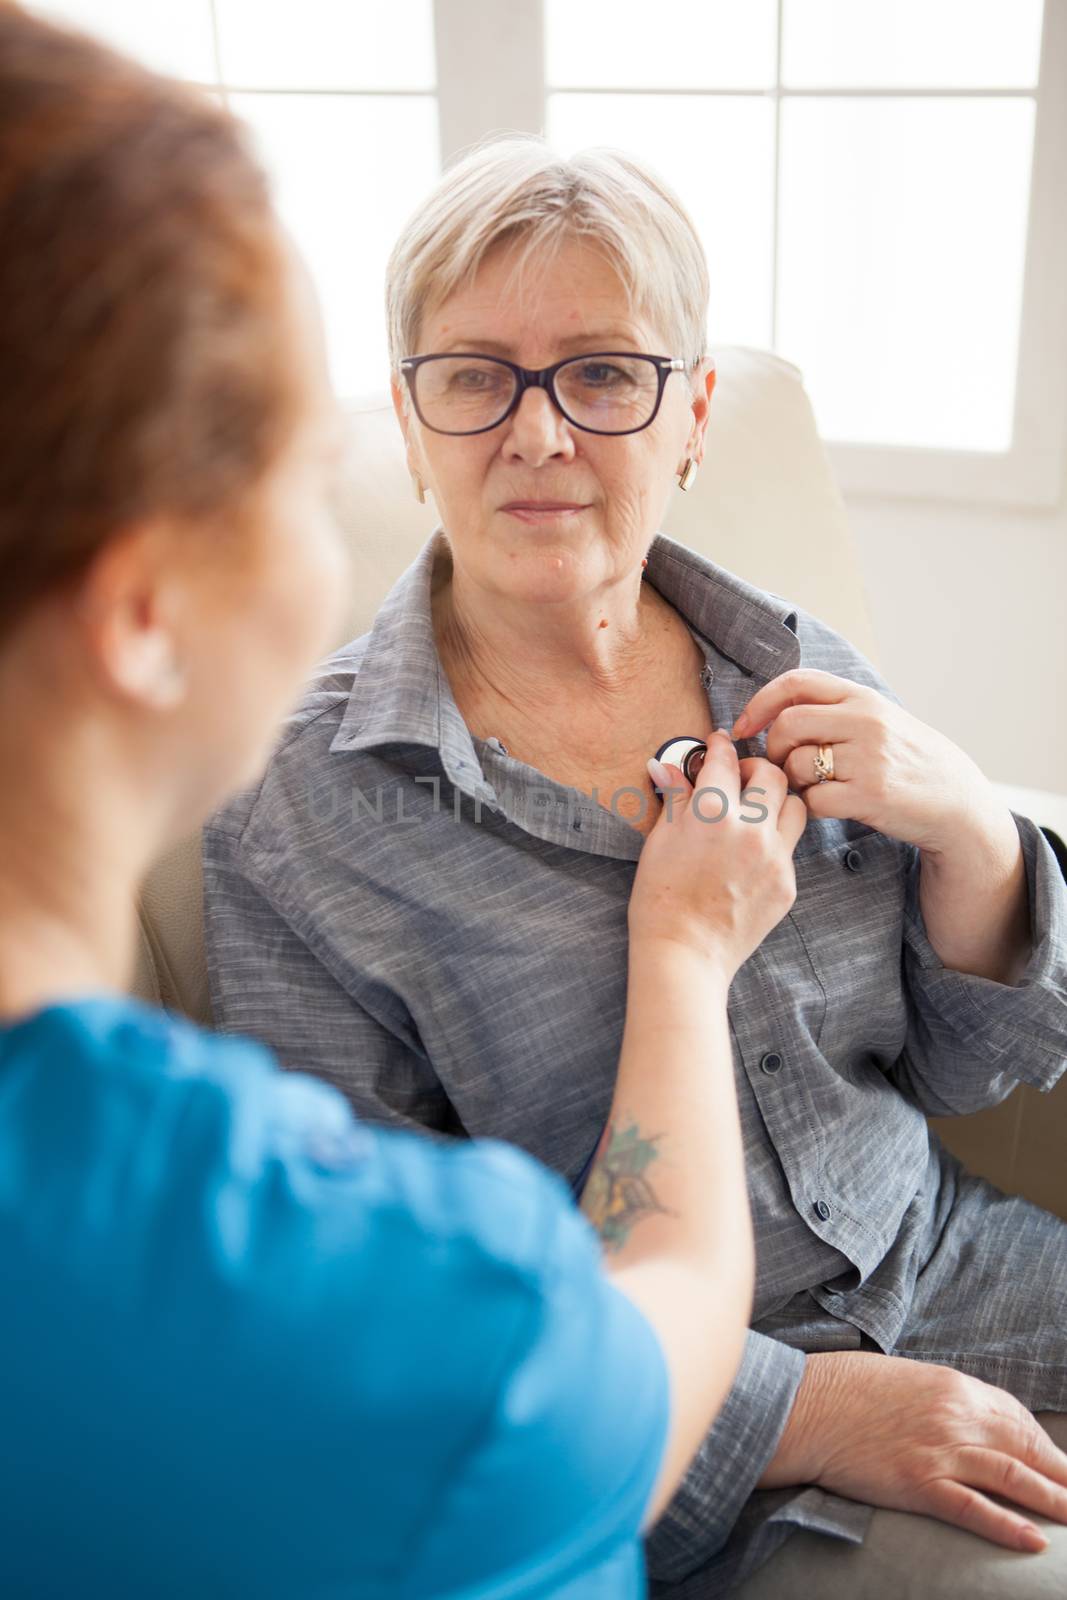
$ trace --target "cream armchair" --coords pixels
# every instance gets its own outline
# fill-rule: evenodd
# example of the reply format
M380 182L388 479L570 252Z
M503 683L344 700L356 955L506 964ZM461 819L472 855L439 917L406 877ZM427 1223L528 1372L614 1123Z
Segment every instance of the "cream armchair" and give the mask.
M715 351L718 375L705 463L690 493L673 495L664 531L757 585L789 598L837 628L877 665L877 652L846 518L797 368L769 354L735 346ZM374 396L349 404L350 444L339 510L353 557L352 603L340 642L366 631L383 596L414 557L438 519L432 504L419 505L411 492L399 429L387 397ZM944 1140L967 1164L1009 1191L1018 1191L1067 1218L1067 1080L1049 1096L1024 1087L994 1110L935 1124ZM199 839L191 839L160 863L145 887L141 905L141 953L136 982L137 993L206 1023L210 1017L201 925ZM1067 836L1067 819L1041 809L1054 806L1053 798L1005 790L1009 805Z

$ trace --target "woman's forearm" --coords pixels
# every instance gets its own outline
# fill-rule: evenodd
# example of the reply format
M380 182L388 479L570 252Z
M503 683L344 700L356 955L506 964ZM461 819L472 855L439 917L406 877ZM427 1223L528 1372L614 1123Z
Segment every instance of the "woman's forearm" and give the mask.
M1031 951L1030 920L1026 870L1018 829L1009 809L1001 812L969 827L961 827L941 850L922 852L919 888L920 907L928 939L945 967L1013 985L1024 967Z
M672 1377L672 1435L649 1515L653 1518L669 1499L729 1389L739 1364L751 1308L754 1256L726 1004L730 978L686 945L658 939L631 942L626 1025L612 1112L583 1194L582 1207L604 1240L606 1268L616 1285L633 1299L657 1330Z

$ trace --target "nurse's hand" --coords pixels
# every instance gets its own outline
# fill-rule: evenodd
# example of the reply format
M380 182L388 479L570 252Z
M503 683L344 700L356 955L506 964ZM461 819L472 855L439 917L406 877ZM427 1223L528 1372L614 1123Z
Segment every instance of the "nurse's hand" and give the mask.
M749 738L767 728L766 757L784 772L792 789L799 792L811 816L857 820L885 834L938 854L975 818L990 814L998 806L994 790L976 764L952 741L870 687L821 670L800 668L783 673L758 690L732 728L735 738ZM834 780L818 782L814 762L819 744L832 746Z
M726 731L712 735L695 790L677 767L649 763L653 780L664 792L661 812L643 847L629 906L630 939L657 937L689 946L713 962L729 980L795 902L796 884L792 855L808 818L802 800L790 795L783 771L761 757L740 761Z

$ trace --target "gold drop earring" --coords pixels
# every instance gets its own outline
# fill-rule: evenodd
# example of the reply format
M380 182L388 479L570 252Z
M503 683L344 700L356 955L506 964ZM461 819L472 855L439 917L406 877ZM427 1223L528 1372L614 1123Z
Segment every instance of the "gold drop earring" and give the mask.
M686 462L678 478L679 488L684 491L689 491L697 473L698 463L691 457L687 457Z

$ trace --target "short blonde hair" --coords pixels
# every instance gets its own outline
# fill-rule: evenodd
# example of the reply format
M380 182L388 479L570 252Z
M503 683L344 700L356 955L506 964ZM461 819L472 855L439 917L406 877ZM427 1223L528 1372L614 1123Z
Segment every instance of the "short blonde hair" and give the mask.
M604 147L587 148L565 159L541 138L519 134L493 138L474 147L446 171L403 228L390 255L385 283L390 366L396 375L401 358L416 352L425 313L473 280L484 257L496 245L519 243L513 276L519 277L534 257L551 256L564 243L578 238L598 249L618 274L635 313L642 315L672 343L662 354L682 357L694 368L706 353L708 282L706 258L692 221L675 193L652 168L625 151Z

